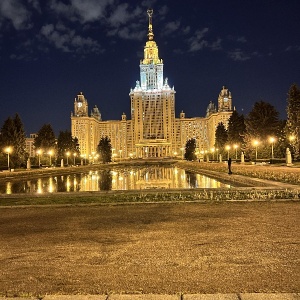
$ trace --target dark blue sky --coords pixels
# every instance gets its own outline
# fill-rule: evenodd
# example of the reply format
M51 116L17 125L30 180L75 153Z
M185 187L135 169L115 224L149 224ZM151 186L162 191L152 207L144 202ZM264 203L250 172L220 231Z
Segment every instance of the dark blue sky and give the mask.
M89 101L89 112L95 104L99 107L103 120L120 119L124 111L130 120L130 107L129 92L139 78L139 62L143 55L143 48L147 39L148 16L146 12L149 7L154 9L153 22L154 40L158 43L160 57L164 62L164 77L168 77L170 86L174 85L176 92L176 118L183 109L187 117L204 117L209 101L217 102L218 94L224 84L232 92L233 104L240 113L248 114L255 102L261 100L271 103L279 112L282 119L286 118L286 100L289 87L294 83L300 84L300 0L255 0L233 1L163 0L129 1L107 0L0 0L0 127L8 117L20 113L27 135L38 131L44 123L51 123L57 135L60 130L70 130L70 116L76 96L81 90Z

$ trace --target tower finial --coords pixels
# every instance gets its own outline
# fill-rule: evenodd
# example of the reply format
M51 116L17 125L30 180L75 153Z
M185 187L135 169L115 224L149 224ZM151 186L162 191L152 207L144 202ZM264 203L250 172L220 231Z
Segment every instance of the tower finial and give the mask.
M149 40L153 40L154 34L153 35L152 25L152 21L153 9L148 9L147 12L149 19L148 34L148 38Z

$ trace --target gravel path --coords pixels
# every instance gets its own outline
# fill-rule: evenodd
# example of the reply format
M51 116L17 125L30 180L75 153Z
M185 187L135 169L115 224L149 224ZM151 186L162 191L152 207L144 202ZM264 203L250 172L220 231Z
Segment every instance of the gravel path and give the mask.
M190 293L286 292L293 293L300 291L300 202L249 202L243 203L224 202L220 203L180 203L90 206L16 207L0 207L0 295L8 295L83 294L135 293L157 293L161 294Z

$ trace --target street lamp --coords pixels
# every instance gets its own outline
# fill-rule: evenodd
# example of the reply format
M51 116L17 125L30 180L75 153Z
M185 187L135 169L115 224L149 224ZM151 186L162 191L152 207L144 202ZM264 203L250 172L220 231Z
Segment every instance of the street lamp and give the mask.
M40 168L41 163L40 162L40 156L42 152L42 150L40 149L37 150L38 158L38 164Z
M277 140L273 137L271 137L270 136L269 141L271 144L271 158L273 161L274 157L274 150L273 152L274 142Z
M228 158L229 160L229 152L231 148L229 145L226 145L225 149L227 150L228 154L227 160Z
M8 170L10 170L10 166L9 168L10 164L10 157L9 156L12 151L12 147L8 147L4 149L6 150L5 151L7 154L7 160Z
M115 152L114 154L115 149L113 147L112 150L112 162L114 162Z
M76 159L76 155L78 154L75 153L73 154L74 158L74 165L75 167Z
M257 149L259 142L258 140L254 140L253 143L253 144L255 147L255 152L256 162L257 160L257 156L258 152L257 154Z
M233 147L235 149L236 159L237 161L237 151L238 145L236 144L234 144Z
M67 161L67 167L68 165L68 159L70 155L70 154L69 150L67 153L66 151Z
M180 149L182 153L182 161L184 157L184 147L180 148Z
M215 148L211 148L211 151L213 155L213 162L214 160L214 156Z

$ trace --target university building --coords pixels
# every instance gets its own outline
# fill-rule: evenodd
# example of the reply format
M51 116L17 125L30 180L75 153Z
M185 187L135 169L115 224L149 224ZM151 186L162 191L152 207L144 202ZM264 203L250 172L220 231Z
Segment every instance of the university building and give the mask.
M181 111L179 118L175 118L175 88L169 86L168 79L163 76L163 60L159 58L158 47L154 39L152 24L152 10L148 10L149 23L148 28L148 39L144 48L144 57L140 62L140 80L136 81L135 87L131 89L129 94L131 105L131 119L127 119L127 116L123 113L120 120L112 120L104 121L97 106L93 107L89 115L88 102L82 92L74 100L74 111L71 115L71 128L72 136L78 138L81 155L88 158L94 155L101 138L106 136L110 138L113 151L113 158L149 158L182 157L187 139L195 138L198 152L208 151L215 146L215 130L220 121L227 127L229 118L232 113L232 97L228 89L223 86L219 94L217 106L211 101L208 106L205 117L186 118L185 113Z

